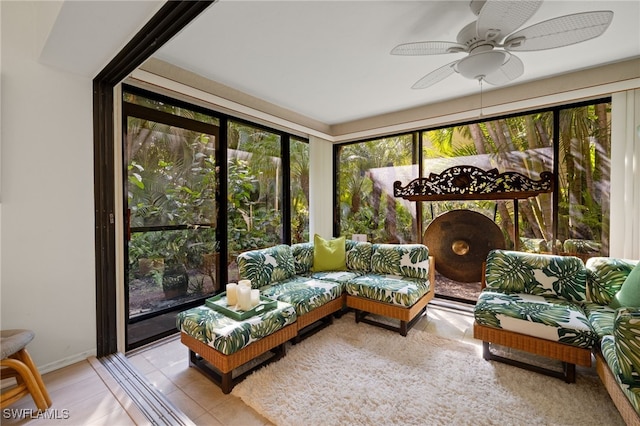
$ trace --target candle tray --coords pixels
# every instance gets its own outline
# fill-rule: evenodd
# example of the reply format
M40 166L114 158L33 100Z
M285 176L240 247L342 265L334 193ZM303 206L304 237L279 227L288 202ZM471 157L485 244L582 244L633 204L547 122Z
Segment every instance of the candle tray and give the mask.
M227 306L227 302L226 291L205 300L206 306L219 312L226 316L238 321L244 320L251 317L262 314L267 311L275 309L277 306L277 301L265 297L261 295L259 304L255 306L251 309L246 311L241 310L237 305L233 306Z

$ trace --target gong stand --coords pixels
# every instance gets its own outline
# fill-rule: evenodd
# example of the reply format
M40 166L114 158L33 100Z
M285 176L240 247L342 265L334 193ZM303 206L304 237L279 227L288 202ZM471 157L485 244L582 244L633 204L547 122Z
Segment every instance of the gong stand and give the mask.
M542 193L549 193L553 191L554 183L554 174L547 171L541 172L539 180L534 180L522 174L515 172L509 172L499 173L497 169L485 170L469 165L450 167L439 174L431 173L428 177L413 179L404 188L399 180L394 182L394 197L401 198L411 201L449 201L472 200L513 200L514 206L514 244L515 250L519 250L519 225L518 200L536 196Z

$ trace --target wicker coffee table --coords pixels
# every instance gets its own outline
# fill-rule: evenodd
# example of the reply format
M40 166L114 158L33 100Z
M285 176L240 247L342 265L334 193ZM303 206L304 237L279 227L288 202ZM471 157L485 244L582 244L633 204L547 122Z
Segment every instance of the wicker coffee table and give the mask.
M225 394L230 393L234 386L256 369L281 358L287 353L285 343L297 336L296 313L292 305L279 301L277 307L267 312L238 321L228 317L222 313L204 306L196 307L180 313L177 317L177 327L181 333L181 342L189 348L189 365L197 368L219 386ZM270 351L272 355L255 360ZM243 372L235 371L244 366Z

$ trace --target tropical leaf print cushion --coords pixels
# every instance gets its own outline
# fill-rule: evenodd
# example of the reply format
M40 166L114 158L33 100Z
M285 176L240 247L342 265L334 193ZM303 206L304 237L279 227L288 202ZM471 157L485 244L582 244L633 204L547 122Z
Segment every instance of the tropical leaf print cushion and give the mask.
M588 296L590 301L603 305L609 305L638 261L629 260L606 257L594 257L587 260L586 266L587 272L587 290Z
M246 279L251 280L252 288L259 288L274 283L286 280L294 275L294 262L291 247L283 244L268 248L249 251L240 254L237 259L240 279Z
M616 314L616 310L606 305L600 305L592 302L588 302L582 305L582 306L587 315L587 317L595 332L601 337L613 334L614 319Z
M353 296L357 296L405 307L413 306L421 297L429 291L430 287L429 281L421 278L402 277L394 275L385 275L368 274L352 280L345 285L345 289L347 293Z
M357 277L363 275L360 271L328 271L326 272L313 272L309 277L319 280L326 280L335 282L340 283L345 283L352 280Z
M294 306L297 315L303 315L341 296L343 287L341 283L310 278L302 277L296 277L285 282L278 283L265 287L261 289L261 294L268 298L285 302Z
M176 326L179 330L212 347L225 355L232 354L254 342L275 332L296 321L297 317L294 308L290 304L279 302L276 308L254 317L241 321L237 321L226 316L219 312L204 306L196 307L179 313L176 318Z
M564 299L538 296L524 293L518 294L509 294L485 288L481 293L474 309L474 317L478 324L502 329L585 348L592 348L599 338L580 307L574 303Z
M568 256L543 255L505 250L492 250L487 257L485 278L487 287L497 289L507 293L525 293L544 296L555 296L579 302L586 301L586 270L583 263L579 258Z
M350 240L346 240L346 263L347 269L352 271L369 272L371 269L371 265L372 249L373 245L369 242L361 242Z
M354 277L359 275L363 272L369 272L371 265L372 244L368 242L359 242L351 240L346 240L345 244L346 258L346 266L349 271L358 271L360 274L348 275ZM294 271L296 275L308 275L311 271L313 267L314 247L314 243L309 242L307 243L298 243L291 246L294 259ZM320 271L312 275L316 277L317 274L322 274Z
M427 246L420 244L374 244L372 248L371 267L372 272L378 274L391 275L427 279L429 274L429 252Z
M620 373L620 378L623 383L633 386L636 390L640 390L640 309L636 308L620 308L617 312L614 322L614 337L615 347Z
M634 386L631 386L622 382L620 373L619 360L616 354L615 340L613 335L608 335L603 337L601 344L601 352L607 364L615 377L623 392L629 400L636 411L640 413L640 389Z
M291 246L294 263L294 273L297 275L303 275L308 274L311 270L313 266L314 246L310 241L306 243L298 243Z

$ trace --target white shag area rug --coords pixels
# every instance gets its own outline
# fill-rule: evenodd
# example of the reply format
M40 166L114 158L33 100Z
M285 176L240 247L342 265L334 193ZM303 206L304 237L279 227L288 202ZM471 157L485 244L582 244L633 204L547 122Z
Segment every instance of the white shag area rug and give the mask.
M284 358L255 372L234 388L232 393L276 425L557 425L620 425L624 423L593 369L578 369L576 383L568 384L560 380L482 358L479 346L458 342L415 329L411 330L407 337L363 323L355 324L353 313L343 317L327 328L291 347Z

